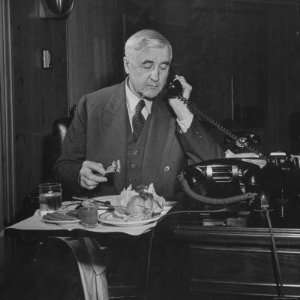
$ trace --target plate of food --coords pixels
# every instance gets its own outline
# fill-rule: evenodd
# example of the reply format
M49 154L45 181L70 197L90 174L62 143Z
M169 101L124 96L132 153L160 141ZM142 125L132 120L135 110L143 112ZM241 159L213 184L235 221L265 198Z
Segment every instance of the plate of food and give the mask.
M123 219L118 217L113 213L115 212L105 212L99 216L99 221L104 224L109 225L125 227L134 226L146 225L147 224L152 223L159 220L163 214L159 214L155 216L153 216L147 219L136 220L132 219Z
M72 220L56 220L44 219L42 220L46 223L53 224L75 224L80 222L80 220L78 219L74 220L76 219Z
M79 223L80 221L80 219L71 215L66 214L58 212L54 212L52 213L48 213L42 217L42 219L45 223L60 224L66 224Z
M165 213L164 207L166 202L164 198L156 194L153 184L148 185L150 186L144 186L134 189L130 186L122 191L119 196L119 201L118 205L115 205L113 210L105 212L99 215L99 221L104 224L118 226L134 226L143 225L154 222L160 219Z

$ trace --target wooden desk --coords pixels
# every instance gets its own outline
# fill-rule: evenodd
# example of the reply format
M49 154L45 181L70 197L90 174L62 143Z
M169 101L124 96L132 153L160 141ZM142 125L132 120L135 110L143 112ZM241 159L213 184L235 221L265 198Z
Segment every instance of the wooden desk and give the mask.
M178 282L173 283L173 287L179 287L178 294L187 299L271 299L278 295L274 270L275 265L272 253L272 246L269 228L261 228L215 227L198 225L194 222L190 224L177 218L176 220L171 220L164 227L164 236L171 240L173 249L177 249L177 260L182 262L178 263L177 272L182 274L177 277ZM283 285L282 290L284 295L300 297L300 229L277 228L273 231L277 248Z

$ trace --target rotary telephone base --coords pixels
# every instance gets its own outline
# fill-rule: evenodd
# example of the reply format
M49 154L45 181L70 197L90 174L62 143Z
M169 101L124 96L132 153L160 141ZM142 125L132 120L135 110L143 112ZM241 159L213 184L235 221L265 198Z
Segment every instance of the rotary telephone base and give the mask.
M300 211L300 189L299 185L300 179L300 169L298 165L293 164L289 158L284 159L281 155L279 159L275 159L274 155L270 155L265 166L262 168L255 164L236 159L221 159L211 160L192 165L186 168L179 176L179 180L186 195L183 202L184 208L193 211L206 212L202 219L203 225L213 225L236 226L240 224L255 226L266 226L264 214L265 210L269 210L270 215L275 226L286 227L290 226L297 227L299 226L298 216Z

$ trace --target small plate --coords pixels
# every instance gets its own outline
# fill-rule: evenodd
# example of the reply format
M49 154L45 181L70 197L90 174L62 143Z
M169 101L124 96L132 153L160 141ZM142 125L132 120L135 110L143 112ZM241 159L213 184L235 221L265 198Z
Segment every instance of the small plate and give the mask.
M42 222L53 224L72 224L79 223L80 221L79 219L69 220L53 220L43 219L45 218L41 219L44 221Z
M99 216L99 221L103 223L104 224L116 226L126 227L133 226L145 225L151 223L152 223L160 219L164 214L164 213L159 214L154 217L145 220L129 221L125 221L119 218L114 217L113 213L111 212L106 212L100 215Z

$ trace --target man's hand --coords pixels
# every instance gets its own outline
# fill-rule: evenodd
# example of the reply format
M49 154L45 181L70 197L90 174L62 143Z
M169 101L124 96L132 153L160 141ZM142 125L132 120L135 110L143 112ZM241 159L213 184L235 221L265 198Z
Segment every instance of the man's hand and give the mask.
M183 101L179 97L169 98L169 103L175 113L177 117L178 121L183 121L188 120L188 123L191 123L192 118L192 114L187 105L188 104ZM188 100L190 96L192 90L192 86L187 82L183 76L176 75L175 78L177 80L181 83L183 91L182 93L182 97L186 100Z
M190 97L192 90L192 86L188 83L184 77L185 76L175 75L175 80L178 80L180 83L182 87L182 96L186 99L188 100Z
M79 181L81 186L87 189L91 190L97 187L99 183L103 182L107 182L107 177L105 177L106 170L105 170L104 166L100 163L95 162L91 161L84 161L80 170L79 175Z

